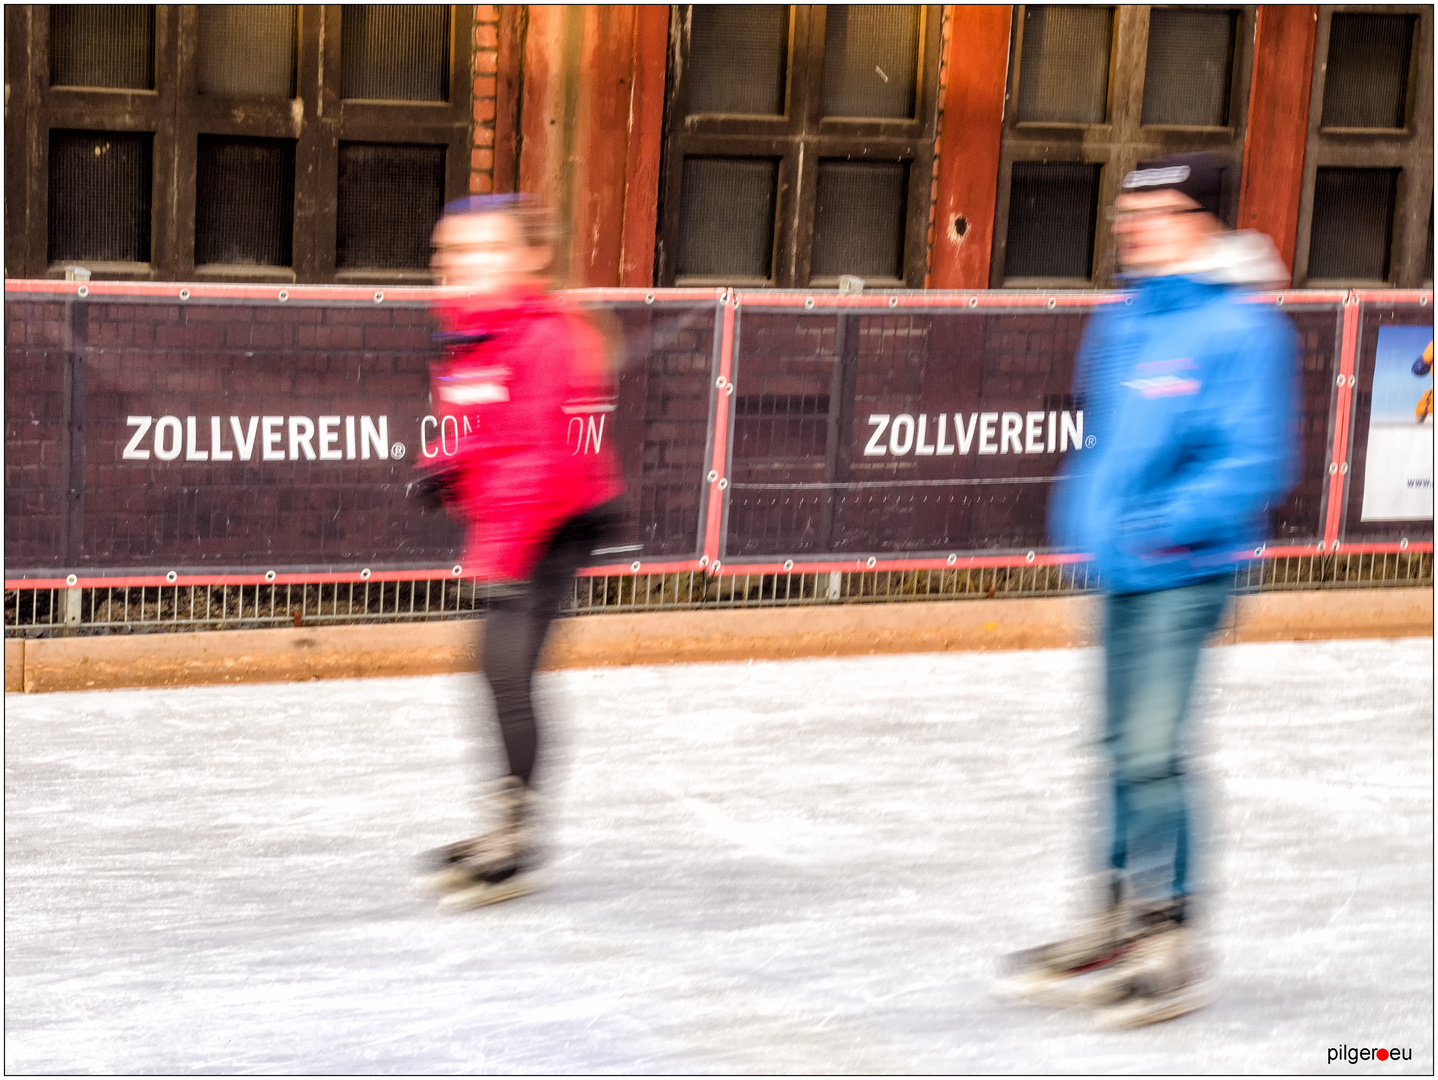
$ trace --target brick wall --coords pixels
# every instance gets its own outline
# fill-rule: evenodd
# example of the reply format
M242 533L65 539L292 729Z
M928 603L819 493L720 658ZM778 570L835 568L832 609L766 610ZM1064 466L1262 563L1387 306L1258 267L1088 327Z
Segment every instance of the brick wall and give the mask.
M470 182L469 189L472 194L486 194L494 191L494 166L497 94L499 7L495 5L475 5L475 59L473 89L473 120Z

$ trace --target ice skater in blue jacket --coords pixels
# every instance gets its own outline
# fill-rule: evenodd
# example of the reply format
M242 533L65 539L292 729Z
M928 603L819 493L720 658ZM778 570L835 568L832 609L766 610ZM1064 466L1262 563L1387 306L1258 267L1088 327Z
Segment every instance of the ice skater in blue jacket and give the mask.
M1269 516L1291 487L1295 476L1296 337L1290 323L1272 304L1244 302L1245 290L1283 284L1288 276L1266 236L1226 231L1217 215L1225 168L1236 166L1213 154L1167 156L1126 175L1111 219L1127 291L1092 317L1081 346L1075 388L1093 444L1070 455L1051 507L1051 533L1062 546L1092 553L1104 587L1105 748L1111 791L1110 836L1102 911L1079 936L1008 957L1003 988L1024 996L1078 998L1105 1008L1105 1018L1121 1024L1150 1023L1186 1013L1206 1001L1206 986L1194 954L1191 915L1194 851L1184 784L1183 746L1200 650L1218 624L1231 592L1234 568L1268 537Z

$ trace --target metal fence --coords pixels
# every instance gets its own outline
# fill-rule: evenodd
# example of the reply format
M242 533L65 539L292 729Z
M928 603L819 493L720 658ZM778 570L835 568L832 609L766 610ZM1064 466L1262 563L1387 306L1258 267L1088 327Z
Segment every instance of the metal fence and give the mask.
M139 633L442 620L472 618L484 613L488 589L469 581L427 580L325 584L108 586L52 588L7 588L4 595L4 627L6 636L37 637L78 634ZM1087 563L950 570L948 569L709 574L699 571L592 576L577 579L567 607L572 615L626 612L1065 596L1095 591L1100 583ZM1433 587L1432 552L1399 552L1301 556L1251 560L1236 571L1234 584L1238 592L1420 586Z

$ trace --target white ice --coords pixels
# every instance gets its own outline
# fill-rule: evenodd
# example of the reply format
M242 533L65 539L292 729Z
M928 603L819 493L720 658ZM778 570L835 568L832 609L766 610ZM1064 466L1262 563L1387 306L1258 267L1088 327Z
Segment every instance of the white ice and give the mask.
M1101 1032L1087 1014L1002 1005L987 994L994 957L1069 929L1086 905L1081 882L1097 821L1095 650L932 655L574 671L542 677L554 712L543 757L550 887L535 897L460 915L444 915L411 887L416 854L473 831L474 779L496 771L496 743L470 677L445 677L6 697L6 1072L1064 1072L1425 1072L1433 1071L1432 639L1239 646L1207 653L1195 748L1208 832L1206 930L1221 996L1208 1011L1136 1032ZM1328 1066L1327 1050L1341 1046L1411 1048L1411 1061Z

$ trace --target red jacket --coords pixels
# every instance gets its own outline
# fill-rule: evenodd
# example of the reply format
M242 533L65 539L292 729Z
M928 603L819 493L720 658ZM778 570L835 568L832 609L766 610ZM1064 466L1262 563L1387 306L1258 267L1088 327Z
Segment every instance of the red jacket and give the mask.
M432 401L438 418L453 416L459 432L458 448L451 458L458 466L458 475L449 497L449 511L466 526L464 576L495 580L528 579L550 539L566 521L620 495L625 490L612 446L615 387L603 340L582 313L558 297L535 294L511 300L498 307L477 307L461 298L442 301L437 310L447 355L433 368Z

